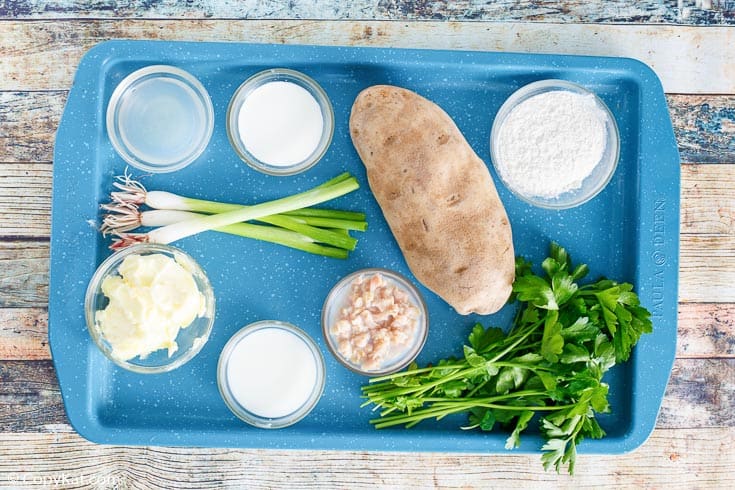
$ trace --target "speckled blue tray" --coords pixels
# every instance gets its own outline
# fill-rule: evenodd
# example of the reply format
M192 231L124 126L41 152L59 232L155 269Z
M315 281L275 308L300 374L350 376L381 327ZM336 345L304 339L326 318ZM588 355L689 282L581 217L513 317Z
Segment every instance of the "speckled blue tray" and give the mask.
M367 379L347 371L330 356L320 332L319 315L327 291L345 274L363 267L387 267L412 277L368 187L365 173L348 135L348 118L351 102L362 88L383 82L408 87L438 103L452 116L478 154L489 164L488 140L493 117L504 100L518 87L538 79L559 78L581 83L599 94L615 115L621 133L621 160L612 181L597 198L573 210L553 211L534 208L513 197L501 184L498 188L512 222L516 252L539 263L552 239L567 247L575 261L590 263L593 276L602 275L636 283L644 305L653 312L655 332L639 342L631 361L608 374L613 413L599 418L608 435L604 440L585 441L579 450L590 453L621 453L641 445L653 429L675 354L676 334L679 204L679 158L662 88L655 74L643 64L627 59L415 50L270 45L111 41L91 49L81 61L57 135L54 164L50 286L50 343L69 421L82 436L99 443L286 448L472 452L502 452L506 433L460 432L464 417L425 422L414 428L377 431L367 424L372 412L360 408L359 388ZM147 186L209 199L250 203L294 193L347 170L359 177L361 190L334 203L335 207L367 211L370 226L349 261L317 257L277 246L210 232L174 243L196 258L208 274L217 297L217 314L212 336L199 355L180 369L162 375L140 375L118 369L96 349L86 329L83 309L84 291L97 265L108 255L107 242L95 230L99 203L105 200L114 177L126 169L107 139L104 120L105 107L115 85L136 68L159 63L177 65L198 77L213 97L216 125L212 141L201 158L183 171L144 178ZM230 336L244 325L263 318L289 321L311 334L325 354L328 375L324 395L315 410L297 425L277 431L252 428L233 416L220 398L215 381L218 354ZM321 164L293 178L265 176L243 165L229 145L225 132L225 112L229 99L240 83L257 71L272 67L289 67L313 76L331 96L337 118L334 141ZM507 309L488 317L461 317L430 291L422 288L430 313L430 334L418 361L423 364L461 351L461 346L473 322L507 326L511 317ZM534 428L523 439L521 451L538 451L543 441Z

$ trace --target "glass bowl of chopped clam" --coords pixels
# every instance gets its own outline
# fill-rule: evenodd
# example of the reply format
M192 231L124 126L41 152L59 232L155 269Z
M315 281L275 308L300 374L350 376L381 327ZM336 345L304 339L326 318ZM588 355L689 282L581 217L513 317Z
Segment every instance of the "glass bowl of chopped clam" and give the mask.
M213 326L215 313L215 297L209 281L204 271L189 255L174 247L167 245L145 243L130 246L116 252L101 263L88 285L85 300L86 323L92 339L106 357L122 368L141 374L152 374L168 372L181 366L196 356L207 341Z
M393 271L380 268L369 268L356 271L346 276L335 285L327 296L322 311L321 319L323 334L330 351L339 362L352 371L367 376L377 376L397 372L410 364L423 348L428 334L428 316L425 303L419 291L407 278Z

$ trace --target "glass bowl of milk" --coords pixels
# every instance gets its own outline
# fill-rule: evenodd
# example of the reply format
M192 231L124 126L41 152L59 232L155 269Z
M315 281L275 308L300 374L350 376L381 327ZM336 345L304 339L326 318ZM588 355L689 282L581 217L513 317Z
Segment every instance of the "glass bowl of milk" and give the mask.
M165 65L151 65L135 71L123 79L114 90L107 107L106 122L109 140L116 151L127 163L143 171L157 173L170 172L181 169L195 161L205 150L212 136L214 127L214 114L212 102L205 88L194 76L179 68Z
M245 81L236 91L231 99L227 113L227 134L232 147L241 159L254 169L270 175L292 175L309 169L322 158L331 144L334 128L334 113L329 97L316 81L304 74L290 69L275 68L259 72Z
M226 405L241 420L259 428L277 429L292 425L304 418L317 404L323 392L325 384L325 366L323 356L314 341L302 330L289 323L273 320L266 320L253 323L243 328L233 335L221 352L217 370L217 381L220 393Z

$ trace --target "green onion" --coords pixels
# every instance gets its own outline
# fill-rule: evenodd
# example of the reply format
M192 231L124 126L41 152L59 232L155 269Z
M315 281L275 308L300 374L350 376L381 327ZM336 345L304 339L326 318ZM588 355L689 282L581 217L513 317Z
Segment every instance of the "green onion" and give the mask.
M139 181L133 180L127 173L117 178L118 182L112 184L119 190L111 193L112 203L102 206L106 210L118 213L125 213L128 208L144 204L154 209L188 211L209 214L219 214L244 208L248 206L238 204L224 203L187 197L164 191L148 191ZM308 225L312 227L365 231L367 227L366 217L364 213L348 211L308 208L298 209L274 216L259 218L258 221L264 222L312 236L317 240L322 240L318 235L314 236L309 234L316 232L300 225ZM344 173L339 176L317 187L332 185L348 178L349 173ZM355 242L343 248L354 249Z
M275 215L316 205L344 195L359 188L357 180L346 172L308 191L272 201L251 206L225 205L236 207L230 210L207 216L198 216L158 228L144 234L120 233L120 238L113 244L113 248L121 248L130 244L140 242L162 243L167 244L204 231L221 228L242 222L263 219L273 221ZM304 227L311 226L294 220L289 225L299 233L313 240L332 240L336 243L341 243L341 248L354 249L353 239L331 230L323 230L319 232L321 238L310 237L305 232L314 232ZM151 192L145 192L145 203L150 205L148 201L161 198L185 203L191 211L192 200L202 207L209 207L210 213L215 210L212 202L184 198L168 193L155 194ZM129 201L125 201L124 193L112 193L113 200L123 207L134 205ZM275 220L284 228L283 224L289 221L288 217L279 217ZM286 218L285 222L279 218Z
M298 244L317 242L344 250L354 250L357 240L341 229L333 230L304 226L305 232L298 228L278 227L250 224L246 226L238 226L244 223L238 223L213 230L220 231L240 236L278 243L289 246L284 240L294 240L298 238ZM112 212L104 216L102 225L100 230L104 235L113 234L117 236L140 227L148 227L152 228L164 226L195 218L202 217L207 215L187 211L158 209L142 211L133 206L123 208L117 208ZM278 232L279 241L269 240L268 235L269 231ZM106 205L102 207L111 211L111 206ZM302 246L292 246L296 248L303 250Z

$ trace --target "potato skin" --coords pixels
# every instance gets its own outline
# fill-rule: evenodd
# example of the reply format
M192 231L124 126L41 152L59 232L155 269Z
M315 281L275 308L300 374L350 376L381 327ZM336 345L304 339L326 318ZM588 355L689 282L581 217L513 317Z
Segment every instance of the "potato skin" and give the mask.
M490 314L500 309L509 297L515 272L514 254L510 224L487 167L471 148L453 121L439 106L411 91L398 87L379 85L362 90L353 104L350 119L350 133L355 147L366 168L370 187L378 202L411 270L418 280L441 297L461 314Z

